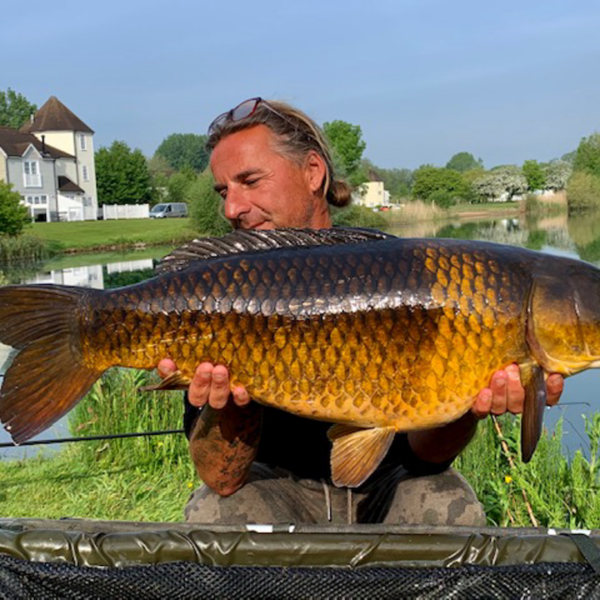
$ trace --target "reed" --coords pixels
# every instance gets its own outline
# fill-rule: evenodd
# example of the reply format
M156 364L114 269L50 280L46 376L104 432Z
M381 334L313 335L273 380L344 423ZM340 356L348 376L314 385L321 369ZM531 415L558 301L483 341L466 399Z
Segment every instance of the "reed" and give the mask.
M553 192L538 195L528 194L525 199L524 209L528 215L544 216L557 215L568 212L567 196L565 191Z
M446 218L448 212L433 203L426 202L419 200L413 200L405 203L398 209L384 213L387 221L392 225L398 225L404 223L410 222L431 221Z
M99 379L85 398L69 415L69 428L73 436L89 436L126 433L136 433L178 429L182 428L183 402L183 392L139 392L139 388L157 380L157 375L148 372L117 368L110 370ZM78 459L97 464L120 464L125 460L130 464L144 465L149 470L162 470L166 464L189 463L187 442L182 433L162 436L127 438L90 442L75 445Z
M23 261L31 261L47 259L55 253L55 249L52 244L34 235L23 234L19 236L0 236L0 263L5 263Z

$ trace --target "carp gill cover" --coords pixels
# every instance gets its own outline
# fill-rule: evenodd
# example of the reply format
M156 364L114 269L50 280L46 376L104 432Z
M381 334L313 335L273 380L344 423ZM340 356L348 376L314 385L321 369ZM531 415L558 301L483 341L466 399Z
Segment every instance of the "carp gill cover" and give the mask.
M364 230L320 230L238 231L221 238L198 240L173 252L161 263L158 276L142 283L108 291L54 285L8 286L0 289L0 341L17 349L0 391L0 419L17 444L35 436L73 408L103 372L113 366L154 369L161 358L172 357L180 370L157 387L164 389L185 389L197 365L204 360L228 366L233 385L244 385L254 400L298 415L332 422L332 479L337 485L358 486L372 473L387 452L395 433L441 426L462 417L495 371L516 361L526 391L522 441L523 460L529 460L539 439L545 402L545 373L557 372L567 376L600 364L600 270L584 262L496 244L458 240L402 239Z

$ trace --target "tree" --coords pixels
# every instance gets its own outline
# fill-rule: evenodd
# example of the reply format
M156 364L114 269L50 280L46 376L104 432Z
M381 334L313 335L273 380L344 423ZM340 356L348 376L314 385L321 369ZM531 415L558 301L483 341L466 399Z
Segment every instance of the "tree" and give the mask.
M542 165L543 170L546 182L546 188L556 191L565 189L567 187L567 183L573 171L571 163L563 160L556 160Z
M468 184L466 183L461 174L456 171L444 168L435 167L430 165L424 165L415 171L412 192L413 196L418 199L425 200L431 199L435 201L436 198L443 199L442 204L446 206L450 203L455 203L457 199L470 200L470 192ZM447 200L450 197L452 201Z
M186 198L186 195L190 187L197 178L196 173L190 169L184 169L186 170L174 174L169 178L166 185L168 198L168 202L184 202Z
M586 171L575 171L569 180L567 190L567 195L569 211L574 211L583 209L596 208L600 207L600 178Z
M203 171L207 167L209 160L209 155L206 147L207 137L204 135L190 134L176 134L170 135L162 141L157 149L155 154L164 158L173 169L180 171L186 167L190 168L199 173Z
M139 149L131 150L125 142L119 141L114 141L110 148L102 147L95 153L96 175L99 205L110 204L139 204L149 202L152 198L151 180L146 159Z
M566 153L562 156L560 160L568 163L571 165L573 165L575 158L577 154L577 150L573 150L573 151Z
M600 133L595 133L587 138L583 138L578 146L572 169L576 172L581 171L586 172L600 178Z
M21 197L19 193L11 190L13 185L0 181L0 234L14 236L21 234L25 226L30 224L30 217L28 209L21 202Z
M29 119L31 115L37 111L37 106L29 102L23 95L8 88L6 92L0 90L0 126L5 126L18 129Z
M473 181L472 186L474 193L481 200L487 201L510 200L515 195L524 193L527 189L527 182L520 168L514 165L497 166L480 178Z
M324 123L323 130L332 150L334 165L341 177L345 178L352 187L356 188L366 181L367 177L361 166L361 161L363 153L366 147L366 143L362 139L362 131L360 126L351 124L341 120L337 120Z
M535 160L526 160L523 165L522 172L527 182L527 187L529 191L542 190L546 188L546 179L544 171L541 165Z
M483 169L483 162L481 158L477 159L470 153L466 152L459 152L451 157L451 158L446 165L446 168L463 173L473 169Z
M214 180L209 170L205 170L190 186L187 191L186 198L190 208L190 214L192 223L196 230L201 233L207 235L220 236L232 230L231 223L224 217L223 210L223 201L221 197L214 189Z

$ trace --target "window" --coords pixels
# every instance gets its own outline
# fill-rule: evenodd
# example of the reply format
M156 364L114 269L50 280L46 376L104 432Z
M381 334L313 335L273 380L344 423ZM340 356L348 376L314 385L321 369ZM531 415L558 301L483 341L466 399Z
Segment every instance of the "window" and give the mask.
M86 137L84 134L80 134L79 136L80 148L82 151L86 151L87 149L87 144Z
M41 174L40 174L38 161L24 161L23 165L24 175L24 187L42 187Z
M85 182L89 181L89 177L88 168L86 165L83 165L82 168L82 177Z
M28 196L24 197L25 202L29 205L47 205L48 203L48 196L46 195L40 195L38 196Z

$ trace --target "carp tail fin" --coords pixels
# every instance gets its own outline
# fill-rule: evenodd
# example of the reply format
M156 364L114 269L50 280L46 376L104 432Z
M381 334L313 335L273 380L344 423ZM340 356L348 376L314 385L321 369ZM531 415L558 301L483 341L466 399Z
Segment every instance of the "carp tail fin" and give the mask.
M546 389L544 373L541 367L537 366L527 368L521 367L522 379L525 390L525 400L523 410L521 426L521 447L522 459L525 463L529 462L536 448L541 435L544 409L546 405Z
M22 443L50 426L72 408L85 394L103 371L90 368L84 365L81 356L79 334L76 322L80 298L92 290L59 286L8 286L0 289L0 342L15 349L14 357L4 377L0 391L0 421L16 443Z
M358 487L375 471L387 453L396 433L392 427L387 427L364 429L342 424L338 424L331 427L328 432L328 437L333 443L331 456L332 482L339 487Z

